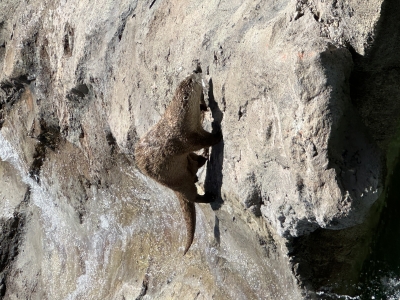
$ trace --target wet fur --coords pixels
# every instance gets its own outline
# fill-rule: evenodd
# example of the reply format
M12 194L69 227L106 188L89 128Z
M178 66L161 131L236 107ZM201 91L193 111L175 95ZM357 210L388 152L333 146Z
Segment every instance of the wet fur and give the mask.
M200 75L201 69L198 68L195 72L183 80L178 87L170 104L158 123L150 129L148 133L140 139L135 148L135 156L137 165L142 172L174 191L180 203L187 229L187 240L184 252L185 255L193 242L196 220L195 207L194 203L208 203L214 200L207 195L198 195L195 183L197 179L196 173L199 168L205 164L206 158L192 152L217 144L222 138L221 133L213 134L204 130L202 126L202 110L207 109L204 101Z

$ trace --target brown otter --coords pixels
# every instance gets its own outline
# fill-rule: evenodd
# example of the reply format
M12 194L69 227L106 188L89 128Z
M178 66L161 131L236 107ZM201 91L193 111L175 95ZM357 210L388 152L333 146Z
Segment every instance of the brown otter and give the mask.
M202 126L202 111L207 109L204 100L201 79L201 69L199 65L195 71L180 83L170 104L157 124L152 127L149 132L142 137L136 145L135 154L137 165L142 172L167 187L174 191L179 200L186 224L187 230L187 240L184 252L184 256L192 244L194 236L196 219L194 203L208 203L214 200L208 195L198 195L195 183L197 179L196 173L199 168L205 164L206 158L192 152L217 144L222 138L221 132L214 134L205 131Z

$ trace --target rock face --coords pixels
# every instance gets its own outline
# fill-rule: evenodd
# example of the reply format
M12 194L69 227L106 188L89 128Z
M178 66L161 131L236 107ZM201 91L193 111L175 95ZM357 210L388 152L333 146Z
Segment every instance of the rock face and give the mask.
M386 160L398 147L392 143L399 115L399 61L394 40L400 31L395 20L399 5L393 0L349 1L283 0L238 1L150 1L5 0L0 3L0 193L2 236L0 242L0 294L6 299L288 299L317 298L324 293L352 293L366 255L373 230L379 216L387 175ZM205 118L205 126L209 131L222 129L224 140L211 149L209 161L200 173L200 189L214 193L218 200L211 205L197 204L197 228L194 243L186 256L182 257L186 228L174 193L141 174L135 166L134 144L162 115L178 84L200 62L208 82L206 99L210 109ZM379 53L383 48L386 52L385 59ZM388 83L385 76L390 69Z

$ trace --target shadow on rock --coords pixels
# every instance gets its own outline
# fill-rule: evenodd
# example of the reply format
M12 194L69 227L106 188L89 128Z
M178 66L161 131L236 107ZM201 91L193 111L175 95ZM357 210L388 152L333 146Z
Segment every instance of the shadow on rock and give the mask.
M217 145L213 146L210 155L209 163L207 165L207 170L205 182L205 191L212 193L215 197L215 201L211 203L212 210L218 210L222 206L223 202L221 195L221 189L223 176L222 173L223 158L224 146L224 142L222 139ZM209 99L209 106L212 112L212 116L214 120L212 124L212 133L216 133L221 131L221 123L223 118L223 114L214 98L213 89L213 83L211 78L209 84L209 91L208 95Z
M364 57L351 49L354 63L354 70L350 79L351 87L351 96L353 103L360 113L367 127L378 144L387 154L384 162L387 167L387 177L381 180L386 184L385 193L382 198L385 202L376 231L372 238L371 251L364 263L360 279L361 299L370 299L373 295L376 299L397 298L398 288L392 278L398 278L400 273L400 259L398 254L400 250L400 243L398 237L400 222L398 216L400 211L398 182L400 178L399 152L397 144L399 133L400 101L400 36L400 24L399 20L400 4L399 0L384 0L381 7L381 16L377 24L374 38L370 48Z
M397 0L386 0L382 3L381 16L376 27L374 39L365 56L358 54L350 47L354 63L354 69L350 80L352 101L360 113L366 125L374 138L378 143L384 149L389 145L391 140L398 130L398 119L400 115L400 43L398 43L400 36L400 24L398 16L400 12L400 2Z
M381 16L377 24L375 35L365 56L360 55L349 45L354 67L348 80L349 87L337 89L335 96L343 90L345 95L350 94L351 102L344 106L343 117L330 138L329 151L331 166L341 171L339 179L345 190L351 191L361 185L367 186L368 180L362 181L361 175L367 174L366 178L378 178L379 172L383 175L379 180L380 184L384 183L386 170L378 170L380 155L375 143L385 151L397 132L400 113L400 46L398 42L400 35L400 23L398 17L400 10L400 2L396 0L385 0L382 5ZM340 230L319 229L305 236L294 238L290 244L290 254L293 271L303 286L312 291L326 291L360 297L364 299L380 296L387 297L379 294L384 287L380 280L382 275L394 274L399 265L398 253L400 248L400 243L396 243L399 225L397 212L398 204L392 206L389 199L387 204L391 214L395 214L395 220L384 214L381 222L387 224L380 235L373 237L380 211L382 196L372 207L362 224ZM326 69L340 67L337 61L328 60L331 52L323 54L323 64ZM349 174L358 167L357 177ZM375 242L375 247L370 248L371 237ZM389 272L385 274L380 271L385 269ZM338 57L342 49L336 51ZM396 173L392 179L397 181ZM363 198L361 204L365 204L365 198ZM368 173L375 169L375 174ZM337 101L333 107L338 108ZM392 258L390 253L396 253ZM357 282L362 285L357 287ZM385 167L385 161L381 166ZM390 270L384 268L390 266Z

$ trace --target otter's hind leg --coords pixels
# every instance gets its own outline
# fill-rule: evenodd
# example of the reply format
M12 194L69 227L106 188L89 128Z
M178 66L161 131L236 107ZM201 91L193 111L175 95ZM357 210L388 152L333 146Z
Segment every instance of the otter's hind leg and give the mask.
M201 155L196 155L198 154L191 152L193 153L189 153L189 157L194 161L197 162L197 169L201 168L206 162L207 160L207 158Z
M179 192L188 202L201 203L210 203L214 201L215 200L212 194L206 192L204 195L200 195L197 193L197 189L195 183L193 182L187 182L187 183L180 187L179 191L176 192Z
M204 157L196 154L194 153L189 153L187 157L188 161L188 167L187 167L190 174L189 176L193 176L194 180L193 181L194 183L198 181L198 178L196 174L199 168L200 168L204 165L207 160L208 159Z
M196 186L194 183L198 181L196 173L198 169L204 165L207 160L204 156L198 155L194 153L188 153L188 168L189 174L187 174L187 179L191 176L195 177L193 181L187 180L178 190L185 196L187 200L191 202L202 203L210 203L215 200L212 194L207 192L203 195L198 195Z

